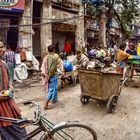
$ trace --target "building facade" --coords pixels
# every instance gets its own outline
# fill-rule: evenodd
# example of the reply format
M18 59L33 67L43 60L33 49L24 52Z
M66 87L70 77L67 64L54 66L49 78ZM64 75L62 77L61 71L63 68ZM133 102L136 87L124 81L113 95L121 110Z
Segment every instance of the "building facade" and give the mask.
M4 40L14 49L12 50L16 50L16 47L21 47L27 50L32 52L37 58L42 59L46 54L46 47L51 44L55 44L59 42L60 51L63 51L63 49L65 42L68 42L76 47L83 47L84 45L84 8L80 0L14 0L15 4L14 3L12 8L12 3L0 3L0 8L1 12L0 17L0 37L5 39ZM16 9L15 10L15 5L20 6ZM5 15L5 11L7 15L6 17Z
M11 48L15 51L18 44L19 28L20 23L22 18L25 6L25 0L16 0L10 1L11 0L7 1L0 1L0 39L1 39L6 43L11 46Z
M132 25L132 32L130 41L134 43L135 45L139 44L137 43L140 42L140 24L138 22L136 25L136 23Z
M89 13L87 8L85 15L86 13L85 20L85 38L86 42L90 44L90 45L94 47L98 47L99 45L100 40L99 37L99 23L98 19L90 15L90 11ZM106 25L106 43L107 43L106 47L114 46L112 45L115 43L117 43L117 45L120 40L121 36L122 36L121 31L117 22L115 19L112 19L110 23L108 24L110 25Z

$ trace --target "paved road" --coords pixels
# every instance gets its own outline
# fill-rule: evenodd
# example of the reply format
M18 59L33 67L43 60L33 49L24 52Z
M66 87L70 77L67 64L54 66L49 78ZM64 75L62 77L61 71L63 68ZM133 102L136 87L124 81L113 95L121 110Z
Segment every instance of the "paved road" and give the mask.
M43 104L45 99L45 95L42 91L41 82L37 80L37 82L35 82L30 85L18 85L23 87L21 88L16 88L15 98L17 102L20 106L21 107L23 116L26 116L31 117L32 111L33 113L33 108L29 109L21 104L22 101L29 100L31 99L37 101L42 107L43 114L50 120L55 123L59 123L61 121L79 121L79 122L90 126L96 131L98 138L98 140L140 140L140 81L139 79L134 82L133 82L131 86L127 87L128 88L124 87L119 98L116 110L113 114L107 114L106 109L106 104L98 101L92 100L86 105L82 105L79 99L80 93L80 87L78 83L75 87L71 85L59 90L59 102L55 104L54 108L50 110L44 111L43 108Z

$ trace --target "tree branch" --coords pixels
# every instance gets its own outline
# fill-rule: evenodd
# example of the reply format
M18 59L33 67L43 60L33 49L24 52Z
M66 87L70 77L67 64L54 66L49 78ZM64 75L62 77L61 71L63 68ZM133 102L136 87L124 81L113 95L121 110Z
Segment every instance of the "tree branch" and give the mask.
M123 24L119 15L115 9L114 8L114 13L118 20L121 28L122 33L126 32L125 31Z

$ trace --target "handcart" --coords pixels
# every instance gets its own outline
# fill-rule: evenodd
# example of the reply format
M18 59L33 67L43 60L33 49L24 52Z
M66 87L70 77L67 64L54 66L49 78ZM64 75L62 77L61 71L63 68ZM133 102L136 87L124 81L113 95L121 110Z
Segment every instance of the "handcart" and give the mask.
M125 81L124 79L124 84L125 86L129 86L132 80L131 80L133 76L138 76L138 73L140 73L140 56L136 56L138 55L134 56L133 57L133 58L128 60L127 63L127 65L125 69L124 77Z
M75 86L78 78L78 74L77 70L74 70L70 72L65 72L63 76L62 78L61 76L61 87L62 89L64 85L67 81L71 81L69 82L73 83L74 87Z
M113 113L117 104L118 98L121 92L122 85L120 85L120 81L121 81L122 74L119 74L115 72L104 72L91 70L83 69L79 68L81 69L78 69L79 78L81 89L81 94L80 99L83 104L87 104L88 103L90 99L94 99L98 100L107 101L107 112L109 113Z

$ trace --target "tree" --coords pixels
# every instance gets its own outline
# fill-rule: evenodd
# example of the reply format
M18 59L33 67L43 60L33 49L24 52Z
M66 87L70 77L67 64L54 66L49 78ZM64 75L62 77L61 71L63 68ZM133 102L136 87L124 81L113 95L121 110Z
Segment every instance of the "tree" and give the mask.
M92 11L94 10L92 9L96 9L96 12L92 12L91 11L91 16L93 16L97 18L99 22L99 30L100 28L99 34L100 38L99 36L100 42L101 42L103 47L106 47L106 39L105 41L106 36L105 32L109 29L107 25L109 25L112 19L115 18L118 23L119 26L123 35L122 37L122 41L130 37L131 31L131 27L133 23L133 22L138 15L139 17L139 9L138 4L139 6L140 2L139 0L82 0L83 3L86 3L91 10Z

